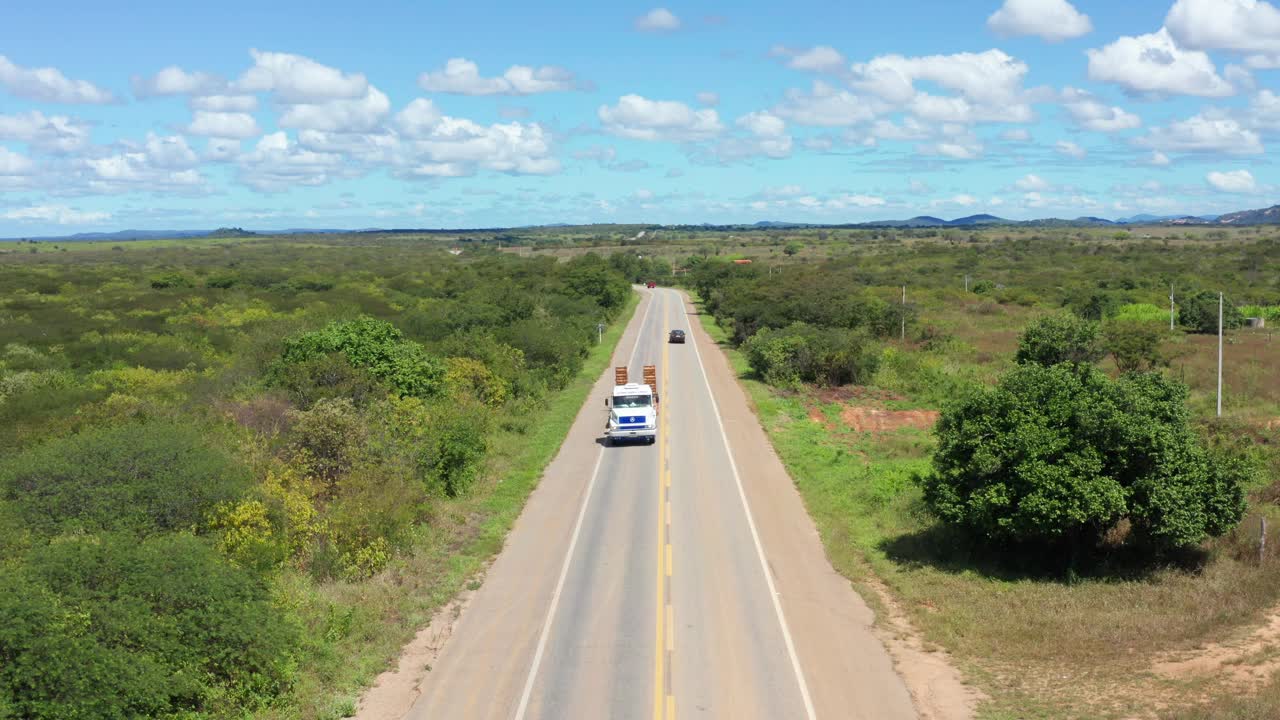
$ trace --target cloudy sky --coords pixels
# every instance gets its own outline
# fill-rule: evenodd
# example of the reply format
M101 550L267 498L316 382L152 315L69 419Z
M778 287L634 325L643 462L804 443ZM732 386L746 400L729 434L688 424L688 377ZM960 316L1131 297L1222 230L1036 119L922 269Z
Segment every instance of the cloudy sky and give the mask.
M565 222L853 222L931 214L949 217L984 212L1015 218L1221 212L1276 204L1280 178L1268 149L1280 145L1280 7L1258 0L901 0L897 2L673 3L664 7L627 3L454 3L132 2L124 12L113 2L10 3L0 24L0 237L128 228L477 227Z

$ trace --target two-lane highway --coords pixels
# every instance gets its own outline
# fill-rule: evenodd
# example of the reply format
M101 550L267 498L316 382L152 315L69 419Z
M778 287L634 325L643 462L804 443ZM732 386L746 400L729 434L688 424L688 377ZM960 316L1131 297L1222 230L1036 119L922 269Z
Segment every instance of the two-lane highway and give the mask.
M835 583L803 509L772 455L760 447L734 448L732 440L743 428L758 429L736 384L726 391L720 365L703 362L703 353L716 353L681 294L667 289L648 290L614 357L637 377L644 364L657 365L661 406L657 444L607 447L601 439L613 370L602 376L473 600L425 680L409 718L652 718L697 717L720 718L914 718L910 701L881 646L868 631L869 614L850 590ZM666 335L672 328L687 330L688 344L668 345ZM753 499L769 506L753 515ZM783 552L769 548L772 537Z

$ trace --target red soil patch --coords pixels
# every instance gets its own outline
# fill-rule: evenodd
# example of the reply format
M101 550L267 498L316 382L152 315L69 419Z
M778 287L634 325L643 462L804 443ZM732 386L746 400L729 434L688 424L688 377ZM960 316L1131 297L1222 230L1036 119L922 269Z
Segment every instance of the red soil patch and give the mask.
M914 410L894 411L865 407L856 406L844 408L840 417L851 429L861 432L876 432L889 431L907 427L926 429L932 428L939 418L939 412L932 410Z

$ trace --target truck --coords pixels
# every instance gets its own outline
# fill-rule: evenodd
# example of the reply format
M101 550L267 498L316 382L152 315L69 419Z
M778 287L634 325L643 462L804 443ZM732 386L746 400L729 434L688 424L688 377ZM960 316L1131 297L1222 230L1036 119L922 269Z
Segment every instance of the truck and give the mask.
M656 288L656 281L651 280L647 281L646 286L648 289L652 289Z
M656 366L646 365L642 369L643 383L629 382L628 367L615 367L615 384L611 397L604 400L609 411L605 431L607 440L614 444L630 441L638 441L650 444L656 443L659 399L656 389L657 385Z

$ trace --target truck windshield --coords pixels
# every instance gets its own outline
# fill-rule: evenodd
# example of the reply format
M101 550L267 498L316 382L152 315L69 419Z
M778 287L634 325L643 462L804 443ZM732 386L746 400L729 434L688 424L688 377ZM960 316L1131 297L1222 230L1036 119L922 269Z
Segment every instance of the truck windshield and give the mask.
M648 396L618 396L614 398L614 407L619 408L628 408L647 407L651 405L651 398Z

